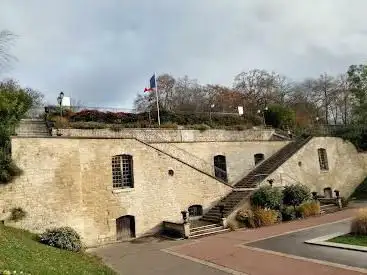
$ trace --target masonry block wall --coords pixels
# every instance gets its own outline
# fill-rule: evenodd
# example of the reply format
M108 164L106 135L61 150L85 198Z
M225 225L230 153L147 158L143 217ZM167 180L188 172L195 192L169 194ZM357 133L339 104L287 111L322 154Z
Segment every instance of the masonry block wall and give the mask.
M309 142L268 177L274 179L274 185L285 185L297 182L308 185L312 190L322 194L324 189L330 187L334 190L340 190L341 196L348 197L352 194L355 189L365 178L367 174L366 158L367 154L363 153L358 153L354 145L349 142L339 138L327 137L314 137ZM322 148L326 149L328 166L328 170L321 170L319 161L318 150Z
M0 187L1 196L0 201L0 206L3 211L8 211L13 207L22 207L28 214L24 220L12 225L38 232L54 226L70 226L74 228L82 235L84 241L88 246L116 240L116 218L125 215L135 215L136 231L137 237L156 231L164 220L171 221L181 221L181 211L186 210L190 205L199 204L205 209L209 208L221 198L230 192L231 188L211 177L190 167L151 147L132 139L93 139L71 138L19 138L12 138L12 148L14 160L24 170L24 174L9 185ZM133 155L134 179L134 188L128 189L113 189L112 184L112 177L111 160L113 155L128 154ZM169 168L175 172L173 176L168 174Z

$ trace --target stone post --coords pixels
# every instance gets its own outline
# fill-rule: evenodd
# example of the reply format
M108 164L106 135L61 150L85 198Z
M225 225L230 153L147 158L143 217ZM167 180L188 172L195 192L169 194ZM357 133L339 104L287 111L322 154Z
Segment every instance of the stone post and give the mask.
M340 209L342 209L343 206L342 205L341 199L339 196L337 199L337 204Z
M223 217L222 219L221 217L221 225L225 228L229 227L228 226L227 221L227 219Z
M183 224L184 230L184 236L186 240L190 235L190 225L189 223L185 223Z

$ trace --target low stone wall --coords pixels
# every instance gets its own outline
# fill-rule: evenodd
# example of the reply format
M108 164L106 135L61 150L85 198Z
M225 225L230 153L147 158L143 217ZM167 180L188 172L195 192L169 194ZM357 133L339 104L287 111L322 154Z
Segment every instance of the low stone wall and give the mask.
M164 221L163 224L163 228L164 230L173 231L178 233L183 237L188 237L190 233L189 230L189 224L187 223L178 223L166 221Z
M113 131L109 129L52 129L52 135L55 136L60 135L64 137L95 137L118 138L135 138L147 142L191 142L236 141L269 140L275 131L271 129L250 129L241 131L219 130L216 129L203 131L197 130L183 130L161 129L123 129L119 131Z

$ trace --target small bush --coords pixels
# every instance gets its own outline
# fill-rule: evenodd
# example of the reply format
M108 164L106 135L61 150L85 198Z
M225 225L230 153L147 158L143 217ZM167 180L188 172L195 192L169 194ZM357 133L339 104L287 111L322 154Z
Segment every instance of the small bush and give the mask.
M367 235L367 208L364 208L359 210L357 216L353 219L351 227L351 233L358 235Z
M11 215L9 219L12 221L16 222L21 220L26 217L26 212L20 207L16 207L18 208L12 208L11 211Z
M245 224L246 227L253 228L264 226L266 226L278 223L281 219L281 215L280 212L274 210L268 209L264 209L259 207L255 207L255 208L251 210L247 209L241 210L237 213L236 220L240 222L241 223Z
M267 208L274 209L279 209L282 202L283 196L283 195L280 189L275 187L271 187L270 185L266 185L259 188L251 195L251 205L255 207Z
M305 202L300 205L297 210L300 214L300 216L304 218L312 216L316 216L320 214L320 205L318 201L308 201L310 202Z
M178 129L178 125L175 123L166 122L166 123L161 124L161 128L170 129Z
M255 223L257 227L266 226L272 225L277 223L279 220L279 212L275 210L259 208L255 208L253 209L254 219Z
M46 232L42 233L39 237L40 242L47 245L67 250L76 252L81 250L82 248L81 240L79 234L73 229L69 227L61 227L59 228L47 229Z
M202 132L208 130L212 128L208 125L204 124L195 124L189 127L192 129L197 130L198 130Z
M239 225L237 221L229 221L227 224L228 228L232 231L236 231L239 227Z
M292 184L294 185L289 185L284 188L283 191L283 203L287 205L297 206L310 199L311 199L311 194L310 190L307 186L300 184Z
M57 116L53 118L54 122L54 124L55 128L60 129L64 128L68 128L69 126L69 122L67 118L59 116Z
M109 126L109 129L115 132L118 132L122 130L123 128L124 130L124 126L120 124L113 124Z
M13 275L18 274L27 275L31 275L31 273L29 273L21 271L11 270L13 271L9 270L0 270L0 275L11 275L15 274Z
M74 123L70 123L70 127L76 129L103 129L109 127L109 125L107 124L96 122L72 122Z
M282 221L288 221L295 220L297 218L296 211L293 206L284 206L281 211L282 217Z
M250 209L243 209L239 211L238 211L236 216L236 220L240 223L244 224L246 227L253 228L257 227L255 222L254 215L253 211Z
M15 164L11 158L11 156L7 154L2 150L0 150L0 184L3 183L8 183L12 181L14 177L20 176L22 174L22 170Z

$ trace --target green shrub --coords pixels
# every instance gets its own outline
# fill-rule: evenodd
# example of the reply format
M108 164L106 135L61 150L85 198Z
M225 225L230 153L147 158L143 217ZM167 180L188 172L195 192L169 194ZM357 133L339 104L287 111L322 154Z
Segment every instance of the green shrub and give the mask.
M0 150L0 184L3 183L8 183L12 181L14 177L20 176L22 174L22 170L15 164L11 158L11 156L2 150Z
M76 252L81 250L82 249L82 245L80 237L78 233L73 229L69 227L62 227L58 228L48 229L45 232L38 236L41 243L58 248Z
M200 130L201 132L211 129L210 126L209 126L205 124L195 124L190 126L191 129Z
M122 130L123 128L124 130L124 126L120 124L113 124L109 126L109 128L111 131L118 132Z
M251 205L255 207L267 208L274 209L279 209L281 205L283 197L282 191L278 188L276 187L272 187L269 185L265 185L267 186L262 186L255 191L251 196Z
M13 208L11 209L11 213L10 220L16 222L21 220L26 217L26 213L27 214L21 207L16 207L18 208Z
M175 123L167 122L162 124L161 123L161 128L170 129L178 129L178 125Z
M15 274L13 275L18 274L27 275L31 275L31 273L29 273L21 271L11 270L13 271L9 270L0 270L0 275L11 275Z
M281 211L282 217L282 221L288 221L295 220L297 218L296 211L293 206L284 206Z
M316 216L320 214L320 203L317 201L309 201L301 204L297 209L298 213L299 211L300 216L304 218L312 216Z
M363 208L359 210L358 213L354 219L353 219L351 227L351 233L358 235L367 235L367 208Z
M291 205L295 207L310 199L311 199L311 194L310 190L307 186L300 184L292 184L294 185L289 185L284 188L283 191L283 203L286 205Z
M103 129L109 127L109 125L107 124L96 122L73 122L69 124L71 128L78 129Z
M286 107L282 105L271 105L268 110L269 111L265 111L265 120L267 125L270 125L276 128L280 128L293 127L295 123L295 117L296 119L295 112L290 108Z

